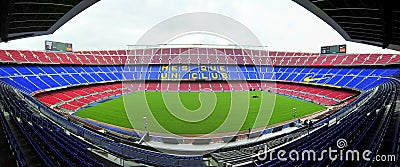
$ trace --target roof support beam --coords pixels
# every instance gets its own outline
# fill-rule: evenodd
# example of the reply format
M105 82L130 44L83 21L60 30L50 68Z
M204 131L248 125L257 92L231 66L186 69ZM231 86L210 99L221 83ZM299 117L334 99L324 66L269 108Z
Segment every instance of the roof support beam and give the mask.
M378 2L382 3L381 4L382 15L383 27L383 35L382 48L387 48L389 45L391 41L392 32L393 22L393 14L394 10L393 9L393 5L397 5L394 2L394 0L382 0Z
M8 16L10 4L10 0L1 0L0 3L0 35L1 41L5 41L6 42L8 41L9 23L9 16Z

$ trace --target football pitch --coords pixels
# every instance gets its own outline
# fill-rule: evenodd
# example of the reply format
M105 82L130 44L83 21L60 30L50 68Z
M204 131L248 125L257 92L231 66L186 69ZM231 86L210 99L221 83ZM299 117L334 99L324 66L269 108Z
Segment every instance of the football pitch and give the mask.
M182 134L206 134L213 133L234 132L240 130L246 130L250 128L257 128L286 121L293 119L293 108L297 109L296 114L296 118L325 109L325 107L320 105L284 96L274 94L262 91L245 91L241 92L134 92L118 98L103 102L95 106L86 108L75 114L83 118L88 118L102 122L122 127L140 130L144 130L144 116L148 122L147 129L151 132Z

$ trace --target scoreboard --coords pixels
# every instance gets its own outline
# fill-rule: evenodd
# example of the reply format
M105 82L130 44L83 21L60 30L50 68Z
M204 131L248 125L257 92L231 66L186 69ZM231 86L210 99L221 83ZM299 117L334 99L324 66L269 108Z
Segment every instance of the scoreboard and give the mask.
M60 42L50 41L46 40L45 43L45 50L47 51L64 52L70 52L74 51L72 49L72 44L68 43L64 43Z
M321 54L345 54L346 52L346 45L334 45L332 46L322 46L321 49Z

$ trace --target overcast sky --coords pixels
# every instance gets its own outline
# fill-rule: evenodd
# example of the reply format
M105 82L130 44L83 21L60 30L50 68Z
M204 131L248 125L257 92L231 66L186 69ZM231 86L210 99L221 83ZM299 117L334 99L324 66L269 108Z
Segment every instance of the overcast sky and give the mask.
M264 46L268 46L268 50L285 51L319 52L321 46L340 44L347 44L347 53L400 53L396 51L367 45L347 42L334 30L330 26L308 11L290 0L172 0L101 0L72 19L51 35L14 40L7 43L0 43L0 49L19 49L40 50L44 50L44 41L49 40L73 43L73 50L95 50L128 49L127 45L136 43L139 38L151 28L161 22L169 18L186 13L197 12L209 12L224 15L236 20L244 25L248 28L257 36ZM227 44L226 40L220 39L206 35L189 35L173 41L173 43L210 43Z

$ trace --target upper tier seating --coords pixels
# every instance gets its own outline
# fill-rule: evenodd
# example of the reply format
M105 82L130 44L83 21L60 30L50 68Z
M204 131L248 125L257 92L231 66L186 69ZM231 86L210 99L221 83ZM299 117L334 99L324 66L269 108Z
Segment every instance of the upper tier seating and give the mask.
M251 65L260 65L289 66L330 66L353 65L382 65L399 63L400 59L400 55L392 54L356 54L334 55L322 55L314 53L305 53L283 52L252 50L230 49L202 48L165 48L161 49L148 49L126 50L92 51L79 51L72 53L59 53L38 51L18 50L0 50L0 61L7 62L32 63L67 64L76 64L85 65L89 64L96 65L113 65L136 64L228 64Z

